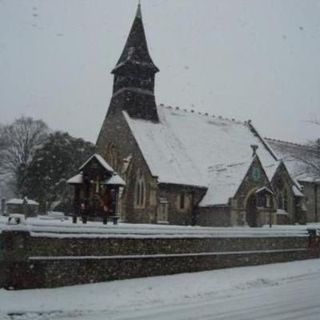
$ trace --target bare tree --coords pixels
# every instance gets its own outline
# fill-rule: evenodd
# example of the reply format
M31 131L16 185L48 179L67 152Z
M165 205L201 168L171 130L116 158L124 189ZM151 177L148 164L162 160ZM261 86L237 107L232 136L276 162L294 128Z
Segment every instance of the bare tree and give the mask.
M317 118L314 119L307 122L309 122L309 123L320 126L320 120Z
M312 141L308 144L303 153L297 154L295 156L300 162L304 164L305 168L305 170L309 173L314 177L318 179L320 178L320 138L319 138L314 141ZM320 127L320 122L316 117L314 120L308 121L311 123Z
M315 141L310 143L303 153L295 156L304 166L306 173L308 173L313 177L319 179L320 177L320 138Z
M14 191L18 195L23 196L23 191L25 174L28 167L32 160L35 151L43 144L47 137L49 129L45 123L41 120L37 120L27 117L21 117L9 125L0 127L0 175L8 177L9 175L13 183Z

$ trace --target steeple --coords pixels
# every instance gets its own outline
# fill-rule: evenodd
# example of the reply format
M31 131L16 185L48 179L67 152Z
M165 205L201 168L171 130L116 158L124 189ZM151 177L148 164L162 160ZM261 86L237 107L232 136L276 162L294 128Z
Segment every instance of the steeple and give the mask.
M115 67L112 71L114 75L113 98L119 100L120 96L125 96L125 100L122 101L121 109L127 111L131 117L155 121L158 121L154 92L155 75L159 70L154 63L149 53L144 27L142 18L141 5L139 2L135 17L127 40L121 55ZM109 111L116 108L112 104L112 100Z
M117 74L119 70L126 66L127 67L137 67L146 69L153 73L157 73L159 70L155 65L152 60L149 53L148 47L143 24L141 8L141 4L139 3L134 21L132 26L123 51L115 67L112 72L113 74Z

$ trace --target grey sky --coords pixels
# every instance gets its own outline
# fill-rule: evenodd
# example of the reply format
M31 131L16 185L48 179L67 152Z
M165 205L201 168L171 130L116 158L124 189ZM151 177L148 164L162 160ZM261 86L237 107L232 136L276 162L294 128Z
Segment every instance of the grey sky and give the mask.
M262 134L269 137L301 142L319 137L319 128L305 121L320 116L320 1L311 0L146 0L142 2L143 16L150 50L154 61L160 69L156 82L156 92L157 102L241 120L251 119ZM44 119L51 128L69 131L73 135L95 141L110 101L113 80L110 72L120 55L133 20L137 4L137 0L0 0L0 123L8 123L21 114Z

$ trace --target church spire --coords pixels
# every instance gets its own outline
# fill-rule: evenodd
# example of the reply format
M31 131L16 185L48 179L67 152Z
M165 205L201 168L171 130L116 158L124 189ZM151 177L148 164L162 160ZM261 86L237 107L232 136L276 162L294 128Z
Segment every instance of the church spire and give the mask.
M150 56L147 43L142 17L141 6L140 2L139 2L135 18L133 23L123 51L115 67L111 73L116 74L118 70L126 66L131 66L142 67L149 70L154 73L158 72L159 70L155 65Z
M141 7L141 3L140 0L139 0L138 5L137 12L136 13L136 17L140 17L138 18L142 19Z
M155 75L159 70L154 63L149 53L144 27L142 18L141 5L139 2L135 17L123 51L115 67L112 71L114 75L113 95L113 99L108 112L115 112L118 110L126 110L131 117L159 122L154 93ZM120 99L122 102L120 107L119 103Z

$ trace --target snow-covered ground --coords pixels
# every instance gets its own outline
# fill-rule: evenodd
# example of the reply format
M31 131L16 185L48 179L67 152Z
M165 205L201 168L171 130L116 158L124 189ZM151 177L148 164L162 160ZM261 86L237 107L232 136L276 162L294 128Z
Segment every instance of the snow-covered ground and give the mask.
M0 320L7 320L102 320L118 320L122 319L151 320L205 320L223 319L241 320L255 320L270 319L274 320L297 319L320 320L320 259L251 267L246 267L187 274L127 280L62 288L15 291L0 290Z

